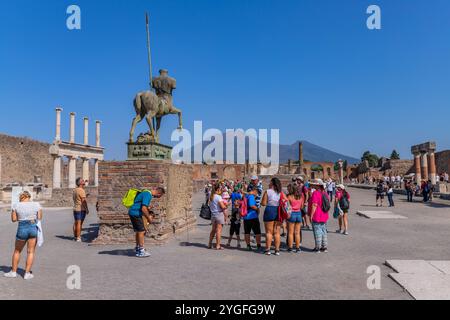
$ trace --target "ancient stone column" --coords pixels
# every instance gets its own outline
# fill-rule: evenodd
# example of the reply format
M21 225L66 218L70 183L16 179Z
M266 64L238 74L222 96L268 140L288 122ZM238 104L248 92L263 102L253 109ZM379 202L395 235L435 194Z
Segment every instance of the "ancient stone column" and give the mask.
M86 116L83 120L84 122L84 145L89 145L89 120Z
M422 179L426 180L426 182L429 178L428 173L428 159L427 154L426 152L421 154L421 165Z
M339 170L339 182L340 184L344 184L344 179L343 166L344 162L340 159L338 160Z
M72 112L70 114L70 143L75 143L75 114L76 113Z
M69 179L69 188L75 188L76 186L76 163L77 159L74 157L69 157L69 173L68 171Z
M414 153L414 159L415 175L416 183L420 184L422 178L421 175L421 157L420 153L416 153L415 155Z
M61 157L59 156L54 156L53 173L53 189L60 189L61 187Z
M97 120L96 123L96 147L101 147L100 140L100 128L101 122Z
M59 107L55 109L56 111L56 127L55 142L60 142L61 140L61 116L62 108L59 108Z
M84 181L89 182L90 175L89 174L89 165L90 159L86 158L82 158L83 163L82 172L82 177ZM89 184L91 184L90 182Z
M436 184L436 167L435 154L434 150L430 150L429 157L429 171L430 179L433 185Z
M299 144L299 165L302 170L304 162L303 151L303 144L301 141Z
M291 173L292 161L291 159L288 159L288 170L287 174L290 174Z
M99 162L96 158L95 160L94 169L94 186L97 187L99 186Z

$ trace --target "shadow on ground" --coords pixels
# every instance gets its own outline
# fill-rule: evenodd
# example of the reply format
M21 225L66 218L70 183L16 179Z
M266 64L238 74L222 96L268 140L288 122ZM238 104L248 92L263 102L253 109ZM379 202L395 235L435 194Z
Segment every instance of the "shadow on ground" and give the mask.
M119 256L123 256L134 257L136 254L134 250L132 249L126 249L122 250L118 249L120 250L102 251L101 251L97 254L102 255L108 255Z
M90 224L90 226L82 229L82 233L81 238L83 242L91 243L94 240L98 237L99 228L99 224ZM74 237L73 236L61 235L56 235L55 237L63 240L70 241L74 241Z

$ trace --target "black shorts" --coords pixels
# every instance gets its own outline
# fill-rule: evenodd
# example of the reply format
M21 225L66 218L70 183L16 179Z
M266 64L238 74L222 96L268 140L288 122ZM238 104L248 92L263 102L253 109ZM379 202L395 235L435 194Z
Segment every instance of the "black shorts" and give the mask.
M384 197L384 194L377 193L376 198L376 200L382 199L383 201Z
M141 217L130 216L131 224L132 222L133 230L136 232L145 232L144 221L143 223L143 218Z
M230 230L230 236L233 236L234 234L238 235L240 234L240 230L241 224L239 223L235 223L235 221L231 221Z
M259 219L255 218L257 219L245 220L244 221L244 233L248 235L249 234L253 231L255 235L261 235L261 230L260 223Z

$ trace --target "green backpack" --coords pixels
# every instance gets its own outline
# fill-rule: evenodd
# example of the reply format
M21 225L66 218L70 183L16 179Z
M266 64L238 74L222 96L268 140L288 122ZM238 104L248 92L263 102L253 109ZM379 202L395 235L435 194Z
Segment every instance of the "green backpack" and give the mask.
M128 209L129 209L134 205L135 201L135 199L140 193L145 192L150 192L149 190L131 189L129 189L125 196L122 199L122 204Z

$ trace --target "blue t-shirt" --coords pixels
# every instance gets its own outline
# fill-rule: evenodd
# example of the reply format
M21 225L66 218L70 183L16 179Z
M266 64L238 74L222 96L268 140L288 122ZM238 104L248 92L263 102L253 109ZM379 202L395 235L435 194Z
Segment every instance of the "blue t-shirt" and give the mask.
M139 193L136 197L133 205L129 210L128 215L135 217L142 217L143 213L142 211L142 207L144 206L148 207L150 204L153 198L151 193L147 191L146 191Z
M256 219L258 218L258 214L257 211L250 208L252 206L256 206L256 200L254 195L248 195L247 198L248 212L246 216L245 215L244 220L249 220Z
M240 200L242 199L242 195L241 194L237 192L233 192L231 196L232 206L232 208L234 208L235 202L235 200Z

